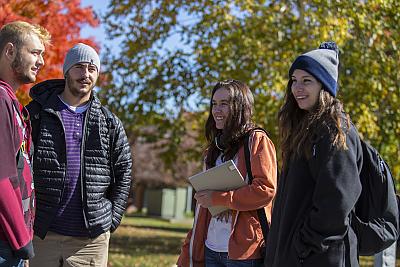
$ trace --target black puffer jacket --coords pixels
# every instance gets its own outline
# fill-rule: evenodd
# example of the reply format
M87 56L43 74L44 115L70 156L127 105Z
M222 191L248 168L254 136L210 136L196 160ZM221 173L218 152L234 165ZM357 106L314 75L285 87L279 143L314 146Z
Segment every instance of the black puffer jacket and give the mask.
M121 122L115 115L115 129L114 150L112 154L112 160L114 168L114 180L111 176L109 149L109 128L106 122L106 117L101 108L101 104L93 93L84 121L81 157L81 182L84 218L90 237L95 237L109 230L114 231L118 226L125 210L131 183L131 173L132 161L130 147ZM38 84L31 89L30 94L33 100L27 107L31 115L35 151L33 165L35 187L37 202L36 216L34 226L35 234L43 240L54 218L62 198L66 168L66 145L63 126L59 109L57 105L57 95L63 91L65 86L65 80L49 80Z

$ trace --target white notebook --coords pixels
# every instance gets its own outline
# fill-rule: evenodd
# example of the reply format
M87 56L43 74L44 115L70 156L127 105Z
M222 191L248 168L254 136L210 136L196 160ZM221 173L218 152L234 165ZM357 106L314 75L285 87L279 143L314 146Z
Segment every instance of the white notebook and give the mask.
M188 179L191 184L196 191L208 190L225 191L233 190L241 187L247 185L239 171L233 161L230 160L218 166L214 167L190 177ZM210 212L213 216L224 211L229 208L222 206L213 206L208 208Z

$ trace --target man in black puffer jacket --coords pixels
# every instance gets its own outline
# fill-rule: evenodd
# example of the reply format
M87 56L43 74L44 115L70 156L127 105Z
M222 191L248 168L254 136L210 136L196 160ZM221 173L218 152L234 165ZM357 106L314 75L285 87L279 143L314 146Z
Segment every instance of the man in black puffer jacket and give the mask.
M30 262L30 267L58 266L107 266L109 236L118 226L125 210L131 183L131 173L132 161L129 143L121 122L117 117L102 106L93 90L99 74L100 66L99 56L92 47L79 43L69 50L66 56L63 69L65 79L44 81L31 88L30 94L33 100L27 107L30 113L33 131L34 150L33 171L37 202L36 219L34 225L35 238L33 242L37 256Z

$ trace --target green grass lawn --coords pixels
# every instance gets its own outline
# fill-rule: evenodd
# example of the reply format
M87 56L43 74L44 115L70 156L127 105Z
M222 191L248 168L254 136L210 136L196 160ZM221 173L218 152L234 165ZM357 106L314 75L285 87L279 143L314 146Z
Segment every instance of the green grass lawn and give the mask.
M110 241L109 260L108 267L162 267L166 266L170 267L174 265L180 252L180 248L188 230L191 228L191 223L172 223L159 219L140 217L124 217L121 225L116 232L112 234Z
M122 223L115 233L111 234L109 254L109 267L170 267L174 266L180 252L180 248L188 230L193 226L190 221L183 223L173 223L159 219L143 217L124 217ZM373 257L361 257L361 267L373 267ZM400 266L398 263L396 266Z

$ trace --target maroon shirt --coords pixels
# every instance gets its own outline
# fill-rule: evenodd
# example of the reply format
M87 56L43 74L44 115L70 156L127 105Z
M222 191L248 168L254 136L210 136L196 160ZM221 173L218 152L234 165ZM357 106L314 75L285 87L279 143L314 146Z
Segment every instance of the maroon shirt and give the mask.
M34 198L30 151L31 141L31 131L28 112L18 101L11 87L6 83L0 80L0 239L9 243L10 247L14 250L20 250L27 246L29 247L33 236L34 204ZM18 164L20 168L20 173L18 173ZM21 163L16 163L19 158Z

